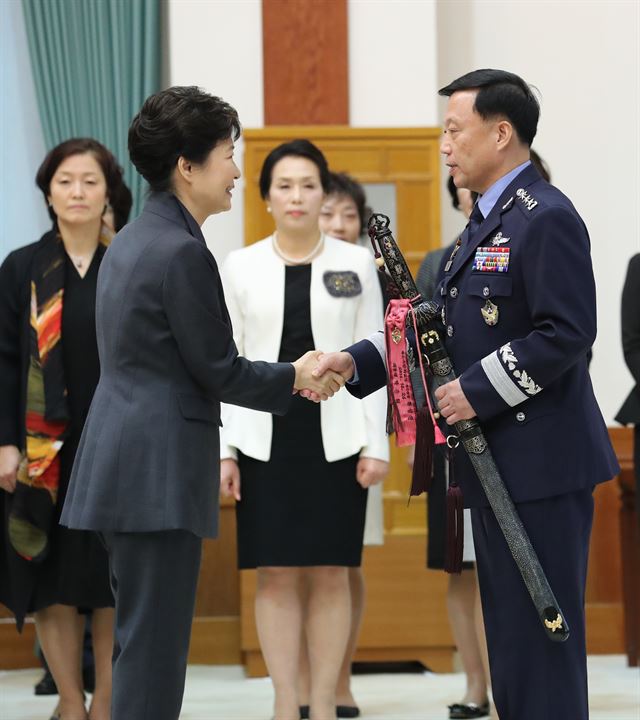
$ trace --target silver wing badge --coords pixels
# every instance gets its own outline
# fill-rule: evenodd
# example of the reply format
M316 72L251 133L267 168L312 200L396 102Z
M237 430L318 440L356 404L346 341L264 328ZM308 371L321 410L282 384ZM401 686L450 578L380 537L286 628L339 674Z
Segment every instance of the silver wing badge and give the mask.
M499 246L504 244L510 241L510 237L504 237L500 230L491 240L491 244L494 246Z

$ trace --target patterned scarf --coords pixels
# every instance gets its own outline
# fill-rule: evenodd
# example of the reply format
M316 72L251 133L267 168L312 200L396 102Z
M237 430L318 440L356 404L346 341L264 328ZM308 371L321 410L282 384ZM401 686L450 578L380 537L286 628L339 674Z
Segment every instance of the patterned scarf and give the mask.
M69 421L64 373L61 336L65 277L65 250L61 239L58 235L42 246L34 258L31 277L30 322L30 354L27 384L26 413L26 445L18 472L9 520L9 537L14 550L26 560L38 562L44 560L49 551L49 538L55 512L60 478L60 450L68 433ZM114 234L103 224L98 243L108 246Z

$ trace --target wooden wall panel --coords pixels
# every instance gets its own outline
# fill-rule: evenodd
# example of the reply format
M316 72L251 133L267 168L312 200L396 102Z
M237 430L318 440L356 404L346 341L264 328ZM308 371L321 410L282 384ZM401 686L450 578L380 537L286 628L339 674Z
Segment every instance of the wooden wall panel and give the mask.
M435 672L451 672L453 665L453 642L446 614L446 589L448 580L443 572L427 570L425 566L425 539L424 504L420 533L387 535L383 546L365 547L363 557L363 570L367 587L366 607L356 660L369 661L403 661L418 660ZM256 580L255 571L242 571L241 575L242 635L243 660L247 673L253 678L267 673L260 651L253 611Z
M203 555L197 593L195 613L196 617L238 616L239 610L239 585L237 571L237 562L235 508L233 502L226 498L221 505L219 535L215 540L205 540L203 544Z
M264 87L264 121L266 125L305 124L345 124L349 123L347 0L263 0L262 8Z
M245 143L245 206L244 210L245 244L250 244L273 232L273 221L259 195L258 180L261 165L267 154L277 145L297 137L307 137L323 151L333 171L347 171L362 183L392 183L396 189L397 227L392 228L411 269L415 272L425 253L440 246L440 168L442 164L439 151L440 128L400 128L360 129L345 127L313 126L291 126L245 130L243 135ZM386 208L376 208L383 213Z
M18 635L13 617L0 620L0 671L17 669L38 667L40 663L35 654L36 629L32 618L28 618L25 622L22 633Z

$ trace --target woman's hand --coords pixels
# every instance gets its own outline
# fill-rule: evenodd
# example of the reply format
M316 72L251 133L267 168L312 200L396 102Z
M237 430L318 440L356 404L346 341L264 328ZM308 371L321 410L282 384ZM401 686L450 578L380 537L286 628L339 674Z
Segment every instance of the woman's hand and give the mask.
M10 493L15 492L17 472L21 459L21 454L17 446L11 445L0 446L0 488Z
M230 459L223 459L220 464L220 497L234 497L236 501L241 501L240 486L240 473L237 461Z
M389 467L388 462L377 459L365 457L361 457L358 461L356 471L356 477L357 481L364 489L382 482L388 473Z

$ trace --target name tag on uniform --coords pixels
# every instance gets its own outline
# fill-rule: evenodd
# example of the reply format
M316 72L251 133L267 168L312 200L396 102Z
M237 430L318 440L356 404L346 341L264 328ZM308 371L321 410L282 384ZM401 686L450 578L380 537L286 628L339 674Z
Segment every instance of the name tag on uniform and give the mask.
M507 272L509 265L510 248L502 247L479 247L476 251L474 258L473 267L473 271L490 272L499 272L497 273Z

